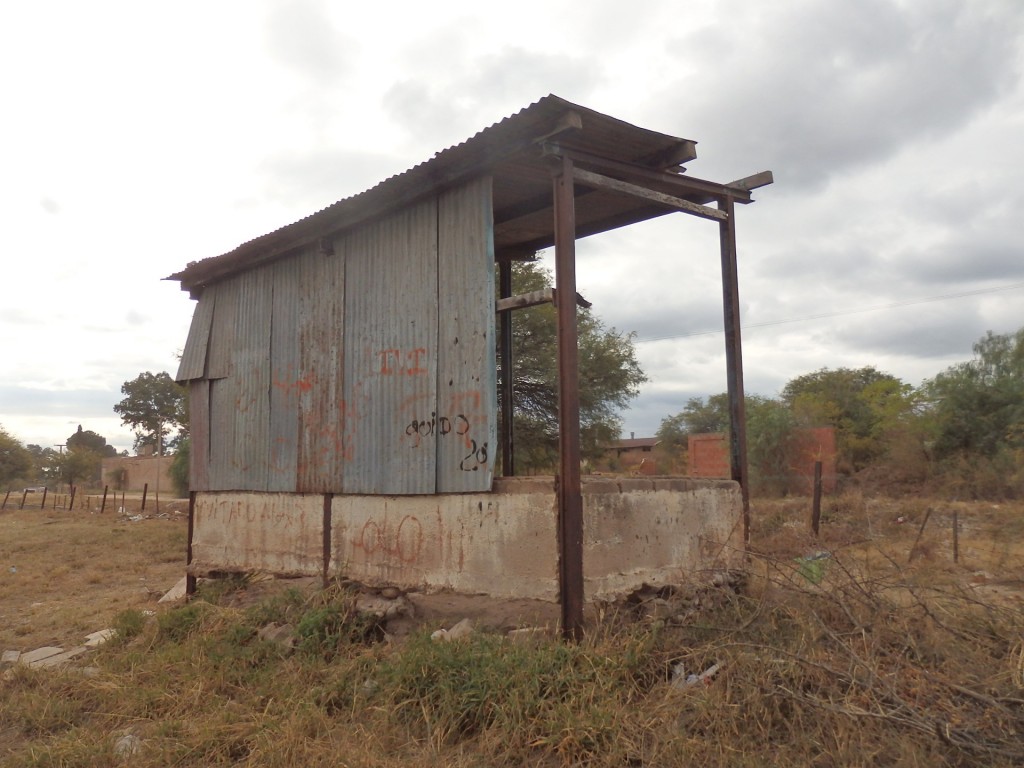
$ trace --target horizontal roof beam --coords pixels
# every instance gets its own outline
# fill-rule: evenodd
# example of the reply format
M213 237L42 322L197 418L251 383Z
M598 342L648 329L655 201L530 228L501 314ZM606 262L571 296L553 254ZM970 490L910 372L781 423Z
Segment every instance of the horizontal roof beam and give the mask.
M574 180L591 187L641 198L665 205L702 218L721 221L728 219L728 214L723 211L660 192L641 186L615 179L576 167L572 170Z

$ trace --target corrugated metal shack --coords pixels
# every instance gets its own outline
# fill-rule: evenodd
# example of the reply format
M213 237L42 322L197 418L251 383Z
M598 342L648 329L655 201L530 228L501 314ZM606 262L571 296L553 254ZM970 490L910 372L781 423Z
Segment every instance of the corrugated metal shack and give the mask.
M512 473L511 382L496 383L495 348L499 347L508 371L510 334L498 333L497 314L505 326L513 309L540 300L554 301L559 321L561 467L558 480L559 572L565 624L572 628L582 607L582 521L575 323L575 239L680 210L716 222L720 227L730 392L734 411L733 477L745 487L742 387L735 268L734 203L750 202L750 189L772 182L768 172L726 185L684 175L682 165L696 158L694 142L640 128L550 95L408 171L222 255L192 263L172 277L198 301L177 377L190 389L193 498L222 491L324 495L326 559L331 495L417 495L486 492L492 489L499 413L504 420L504 475ZM555 245L557 289L544 297L509 297L509 263Z

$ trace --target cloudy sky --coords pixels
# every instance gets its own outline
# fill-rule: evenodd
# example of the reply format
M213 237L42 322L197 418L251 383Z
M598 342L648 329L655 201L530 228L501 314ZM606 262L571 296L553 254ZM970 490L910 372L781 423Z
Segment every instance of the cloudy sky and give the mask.
M28 444L59 445L81 424L130 449L133 437L112 412L122 383L143 371L175 371L194 304L165 276L366 189L551 93L635 124L700 142L689 174L724 182L770 168L777 181L738 213L738 233L747 390L774 396L790 378L825 367L873 365L914 385L970 355L972 343L990 329L1001 333L1024 326L1024 86L1024 4L1017 0L814 0L517 2L380 3L183 0L177 3L21 0L0 8L0 67L4 117L0 125L0 353L0 425ZM608 325L637 333L639 357L651 380L624 418L625 431L647 436L691 397L725 390L717 231L712 223L676 215L579 243L579 287Z

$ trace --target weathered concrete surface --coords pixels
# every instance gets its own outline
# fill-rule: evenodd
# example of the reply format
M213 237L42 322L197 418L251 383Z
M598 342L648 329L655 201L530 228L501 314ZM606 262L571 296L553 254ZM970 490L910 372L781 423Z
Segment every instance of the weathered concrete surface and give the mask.
M548 600L557 600L557 554L553 523L555 505L551 480L524 484L517 493L456 494L412 497L335 496L332 505L332 572L372 584L393 584L403 587L443 589L505 597L532 597Z
M557 509L553 479L549 478L497 478L493 492L420 496L331 496L330 503L329 573L376 585L395 585L404 588L488 594L497 597L557 600ZM704 571L738 566L742 560L741 499L738 485L730 481L686 478L585 478L583 486L585 595L588 600L615 598L646 584L681 583ZM222 570L259 570L280 573L321 574L323 567L323 496L255 493L204 493L197 496L192 573Z
M323 496L312 494L252 493L218 492L197 494L191 572L198 573L221 570L230 571L264 571L280 574L315 574L322 571L323 509Z

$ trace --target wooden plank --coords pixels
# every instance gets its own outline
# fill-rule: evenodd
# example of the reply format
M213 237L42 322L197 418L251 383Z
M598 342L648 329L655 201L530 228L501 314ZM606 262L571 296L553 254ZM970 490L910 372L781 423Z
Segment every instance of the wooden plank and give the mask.
M546 303L553 303L554 299L554 289L550 287L547 288L515 296L499 299L495 303L495 312L502 312L534 306Z
M589 186L654 201L706 219L721 221L727 218L725 212L660 192L585 170L576 167L573 171L573 179Z

